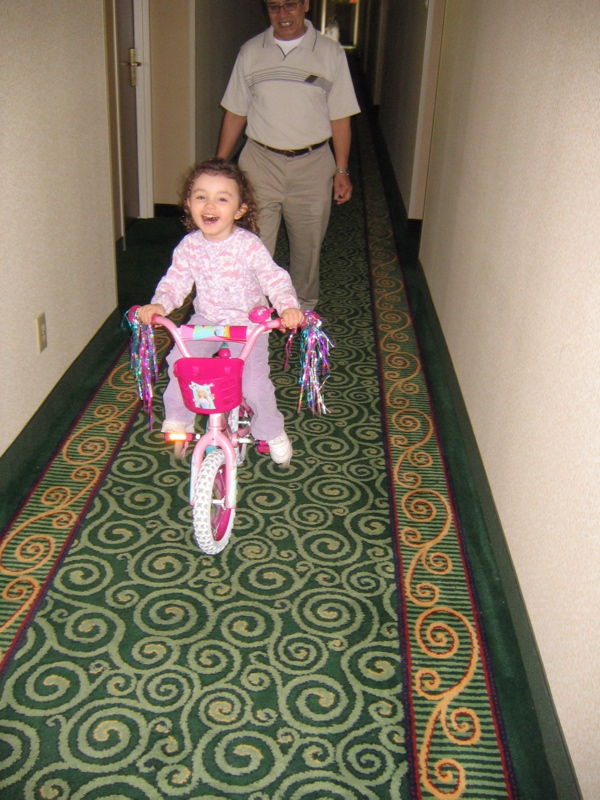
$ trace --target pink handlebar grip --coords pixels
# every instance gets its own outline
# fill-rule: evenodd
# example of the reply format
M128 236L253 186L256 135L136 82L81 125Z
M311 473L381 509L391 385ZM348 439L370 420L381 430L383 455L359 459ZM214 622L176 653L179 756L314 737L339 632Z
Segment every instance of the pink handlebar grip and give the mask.
M257 306L250 311L249 318L252 322L258 323L262 323L266 322L270 320L271 315L275 310L274 308L270 308L266 306Z

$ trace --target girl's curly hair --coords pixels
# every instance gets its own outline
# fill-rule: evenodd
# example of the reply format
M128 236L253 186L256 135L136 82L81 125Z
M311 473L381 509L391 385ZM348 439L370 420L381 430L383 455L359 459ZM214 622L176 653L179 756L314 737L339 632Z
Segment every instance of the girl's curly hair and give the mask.
M257 222L258 213L257 204L252 186L245 173L237 165L220 158L212 158L190 168L184 177L180 197L180 204L183 211L183 223L187 231L191 232L198 229L190 213L188 205L193 186L198 177L203 174L222 175L235 181L238 187L241 205L247 205L247 210L243 217L236 220L236 224L259 236L259 230Z

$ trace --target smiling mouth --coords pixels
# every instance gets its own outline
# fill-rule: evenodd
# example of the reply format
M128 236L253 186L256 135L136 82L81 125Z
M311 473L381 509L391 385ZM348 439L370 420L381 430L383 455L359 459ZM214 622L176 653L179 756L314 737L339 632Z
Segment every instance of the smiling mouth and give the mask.
M206 214L202 215L203 222L210 223L215 222L219 220L219 217L215 215Z

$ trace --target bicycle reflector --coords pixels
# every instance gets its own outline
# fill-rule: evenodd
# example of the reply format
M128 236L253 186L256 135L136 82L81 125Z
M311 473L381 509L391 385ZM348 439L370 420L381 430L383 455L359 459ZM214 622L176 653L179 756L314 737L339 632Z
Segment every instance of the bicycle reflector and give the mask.
M166 432L165 435L165 442L191 441L195 438L193 433Z

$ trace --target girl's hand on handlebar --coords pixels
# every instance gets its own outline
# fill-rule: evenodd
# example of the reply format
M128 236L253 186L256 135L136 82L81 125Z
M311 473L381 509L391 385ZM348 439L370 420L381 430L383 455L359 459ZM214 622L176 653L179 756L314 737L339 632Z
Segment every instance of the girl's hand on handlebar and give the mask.
M293 330L297 328L302 322L304 315L300 309L290 307L282 311L280 317L286 329Z
M165 316L165 310L162 304L149 304L140 307L137 312L138 320L144 324L149 325L152 323L152 318L156 315Z

